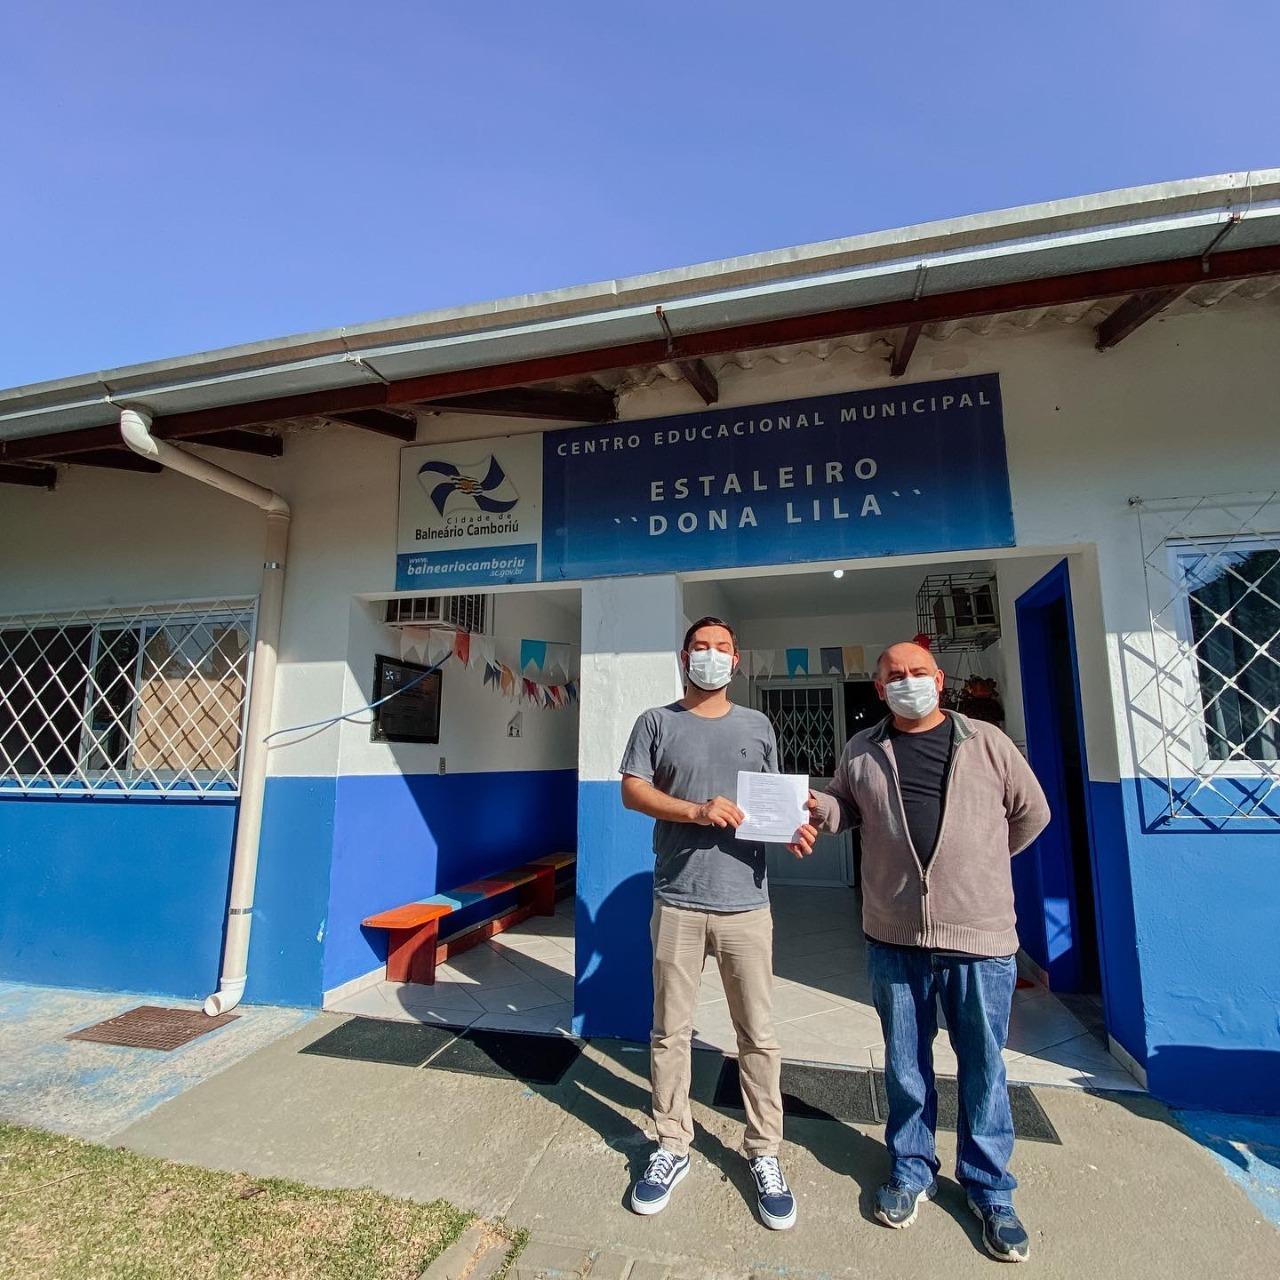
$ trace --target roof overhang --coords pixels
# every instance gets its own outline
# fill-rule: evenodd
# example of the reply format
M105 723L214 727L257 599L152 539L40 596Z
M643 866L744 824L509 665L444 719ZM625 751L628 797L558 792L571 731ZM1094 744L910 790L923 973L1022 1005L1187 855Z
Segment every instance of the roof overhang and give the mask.
M627 368L1032 308L1045 307L1280 273L1280 169L1154 186L917 226L618 281L221 350L0 392L0 460L18 461L67 455L106 444L122 404L148 409L160 437L184 438L293 418L409 405Z

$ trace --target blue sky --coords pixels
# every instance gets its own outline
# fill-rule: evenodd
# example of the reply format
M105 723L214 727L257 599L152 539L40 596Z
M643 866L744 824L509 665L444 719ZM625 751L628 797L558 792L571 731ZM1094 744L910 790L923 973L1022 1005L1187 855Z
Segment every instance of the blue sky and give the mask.
M4 5L0 26L6 69L0 84L0 387L253 340L1109 188L1279 164L1280 78L1274 74L1280 11L1274 0L1084 0L1049 6L1020 0L886 4L756 0L460 1L219 0L216 4L96 0Z

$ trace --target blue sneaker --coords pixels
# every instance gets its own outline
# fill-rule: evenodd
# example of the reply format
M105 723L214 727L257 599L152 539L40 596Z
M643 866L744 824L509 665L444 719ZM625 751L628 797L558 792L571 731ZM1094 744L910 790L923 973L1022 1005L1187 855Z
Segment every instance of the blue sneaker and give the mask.
M901 1229L909 1226L916 1220L920 1201L933 1199L937 1193L937 1182L926 1188L915 1188L895 1178L879 1187L875 1199L875 1216L880 1222L894 1229Z
M1011 1205L998 1205L980 1206L970 1199L969 1207L982 1222L984 1245L991 1256L1001 1261L1019 1263L1029 1259L1029 1237Z
M688 1156L678 1156L659 1147L651 1156L644 1175L636 1182L631 1192L630 1203L634 1212L643 1215L653 1215L665 1208L675 1187L688 1174L690 1161Z
M784 1230L794 1226L797 1216L796 1203L782 1172L778 1158L773 1156L759 1156L749 1160L749 1167L756 1186L759 1214L764 1225L773 1230Z

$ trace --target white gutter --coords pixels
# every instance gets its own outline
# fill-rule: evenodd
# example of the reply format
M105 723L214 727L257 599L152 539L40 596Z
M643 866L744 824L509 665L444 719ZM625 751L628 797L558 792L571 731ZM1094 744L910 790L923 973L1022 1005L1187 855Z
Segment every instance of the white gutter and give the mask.
M236 827L230 897L225 928L225 941L219 989L204 1001L204 1012L211 1016L234 1009L244 993L259 848L267 759L266 736L272 711L291 512L289 505L279 494L150 435L151 417L142 410L127 408L120 413L120 433L125 444L134 452L257 507L266 513L266 544L252 670L252 680L245 735L240 803Z

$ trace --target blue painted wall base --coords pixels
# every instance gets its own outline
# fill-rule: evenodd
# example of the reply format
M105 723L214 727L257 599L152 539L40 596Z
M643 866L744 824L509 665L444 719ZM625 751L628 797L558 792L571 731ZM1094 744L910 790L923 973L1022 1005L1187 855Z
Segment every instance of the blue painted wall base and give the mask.
M653 901L652 820L623 808L618 781L580 783L578 804L579 856L577 868L575 1034L648 1041L652 1010L652 954L649 928Z
M135 991L193 999L209 994L218 972L236 809L234 799L137 800L63 796L54 798L0 797L0 978L44 985Z
M447 890L548 853L577 848L577 771L557 770L444 775L343 776L337 782L332 871L329 882L322 985L324 991L367 973L386 960L386 931L362 929L361 920L374 913Z

